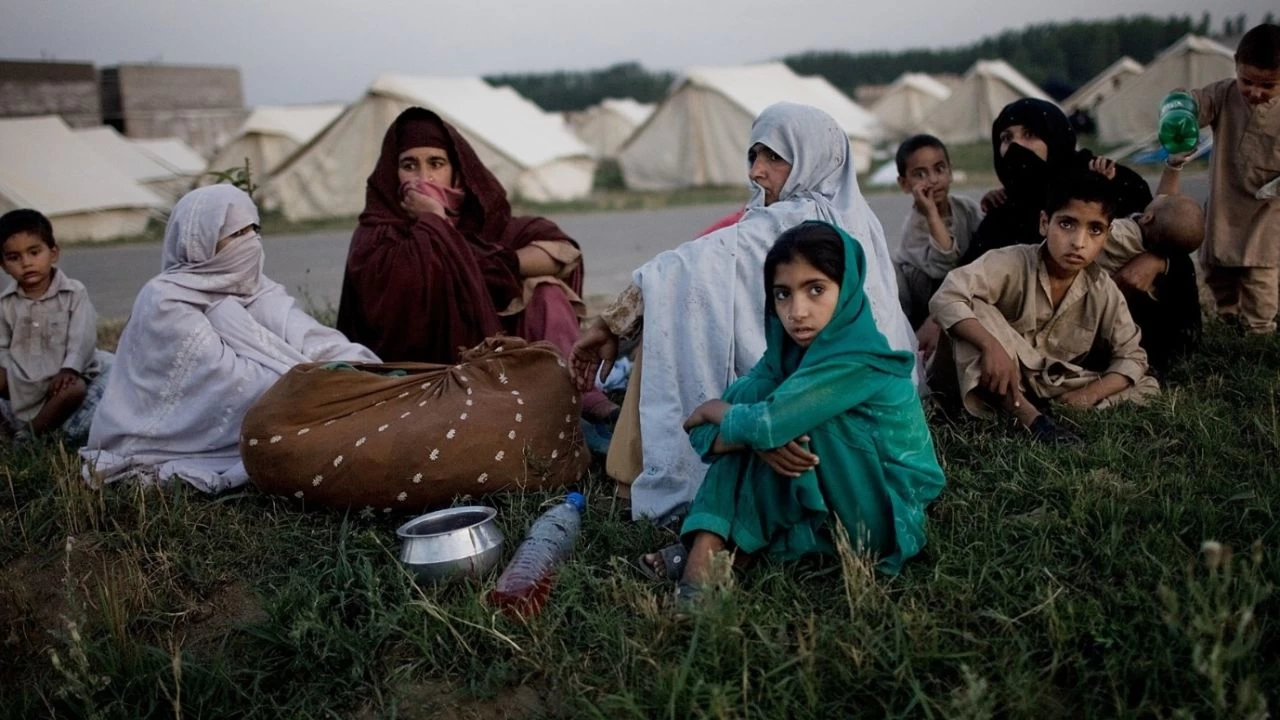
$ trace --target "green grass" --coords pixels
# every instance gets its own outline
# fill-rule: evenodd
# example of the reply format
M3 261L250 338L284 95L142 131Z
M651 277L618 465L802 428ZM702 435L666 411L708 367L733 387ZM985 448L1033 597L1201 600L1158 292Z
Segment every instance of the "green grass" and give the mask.
M897 579L874 576L865 560L850 556L792 566L760 565L738 576L688 623L674 621L662 605L671 588L644 580L630 565L637 554L671 540L662 531L623 520L605 482L589 478L585 533L541 616L522 623L496 614L479 599L494 577L479 585L417 586L398 568L392 519L299 510L249 489L211 498L179 486L167 491L124 485L95 492L78 481L73 457L55 443L0 454L0 717L546 717L1067 717L1261 717L1280 703L1280 609L1276 600L1280 446L1280 339L1239 339L1214 324L1200 355L1174 369L1172 388L1150 406L1092 414L1063 413L1089 441L1083 449L1044 449L1000 425L935 423L949 486L930 511L929 546ZM558 494L490 496L512 546L538 511Z

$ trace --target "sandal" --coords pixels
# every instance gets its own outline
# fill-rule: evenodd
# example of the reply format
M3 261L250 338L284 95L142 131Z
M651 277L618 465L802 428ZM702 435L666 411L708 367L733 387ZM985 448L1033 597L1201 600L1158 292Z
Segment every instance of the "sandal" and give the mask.
M672 610L677 617L686 617L701 605L704 597L704 591L702 587L693 584L682 580L678 583L673 597Z
M688 553L683 544L676 543L656 551L662 562L663 569L661 573L646 560L648 553L640 555L637 560L637 565L643 574L650 579L659 581L664 580L678 581L682 578L687 560Z

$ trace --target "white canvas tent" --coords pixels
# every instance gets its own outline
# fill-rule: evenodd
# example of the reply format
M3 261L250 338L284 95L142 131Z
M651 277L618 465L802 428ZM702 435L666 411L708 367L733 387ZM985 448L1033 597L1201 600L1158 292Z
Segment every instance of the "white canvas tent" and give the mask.
M141 186L155 193L164 201L162 207L167 210L192 186L192 180L189 175L180 174L145 151L133 141L121 135L112 126L98 126L73 131L98 154Z
M609 98L584 111L570 114L568 120L570 126L579 139L583 141L597 158L613 158L637 128L645 122L655 109L656 105L640 103L630 98Z
M160 197L139 185L121 169L101 155L56 116L0 120L0 212L26 207L37 209L49 217L59 241L102 240L137 234L145 229L151 209L165 205Z
M1126 56L1112 64L1080 88L1063 102L1063 109L1069 113L1079 110L1091 112L1104 100L1118 93L1125 84L1143 73L1146 68L1135 60Z
M880 120L887 134L900 138L918 133L932 110L949 97L952 91L948 86L926 74L916 73L904 73L886 90L871 108L871 112Z
M261 106L254 109L243 125L230 140L220 147L208 165L210 170L220 171L243 166L247 158L255 181L261 183L285 160L301 146L306 144L339 116L345 107L340 104L297 106Z
M174 173L194 179L203 174L207 166L206 159L184 141L176 137L166 138L130 139L132 143L153 159L171 169Z
M980 60L970 68L959 87L955 88L949 98L935 107L925 124L926 131L935 135L947 143L972 143L989 141L993 122L1005 105L1026 97L1049 100L1042 90L1003 60Z
M882 130L876 117L820 77L800 77L780 62L763 65L689 69L677 80L666 98L619 152L619 161L627 187L642 190L667 190L685 187L742 185L746 182L748 141L752 122L763 109L781 100L813 105L829 113L849 135L857 172L865 172L870 166L871 144L881 138Z
M1155 58L1142 75L1125 84L1124 91L1105 100L1098 106L1095 115L1100 140L1105 143L1136 142L1154 134L1157 129L1159 104L1168 92L1180 88L1200 88L1214 82L1235 76L1234 52L1221 45L1204 37L1187 35Z
M388 75L378 77L362 99L348 108L320 134L284 161L262 188L266 208L281 211L291 220L354 215L364 207L366 180L376 164L385 132L395 118L407 107L420 106L433 110L455 126L474 148L478 156L512 195L536 202L567 200L583 197L590 193L596 164L586 147L570 132L561 118L547 113L509 87L494 88L481 79Z

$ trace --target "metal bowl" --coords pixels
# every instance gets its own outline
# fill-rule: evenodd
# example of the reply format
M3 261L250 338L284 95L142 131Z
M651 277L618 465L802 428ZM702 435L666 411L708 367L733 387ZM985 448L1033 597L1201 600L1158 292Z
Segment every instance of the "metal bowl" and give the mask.
M501 556L504 538L495 521L497 513L492 507L457 507L425 514L407 522L396 530L403 542L400 555L401 562L422 581L439 582L461 577L480 578L495 567Z

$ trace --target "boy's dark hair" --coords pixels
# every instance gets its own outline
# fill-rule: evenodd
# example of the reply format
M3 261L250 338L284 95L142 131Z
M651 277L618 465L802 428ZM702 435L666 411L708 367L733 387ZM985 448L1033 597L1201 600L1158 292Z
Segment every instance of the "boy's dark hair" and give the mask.
M1235 54L1235 62L1264 70L1273 70L1280 69L1280 25L1272 24L1261 24L1247 31L1240 41Z
M1050 217L1073 201L1100 204L1103 212L1109 221L1114 218L1115 196L1110 180L1096 172L1082 169L1068 172L1062 175L1051 184L1047 196L1044 211Z
M37 236L50 248L56 247L52 226L48 218L38 211L33 209L17 209L0 216L0 247L11 237L20 233L29 233Z
M827 223L816 221L808 221L783 232L767 254L764 265L764 276L767 301L766 306L772 313L774 305L772 301L772 287L778 265L791 262L800 257L837 283L843 283L845 268L844 243L839 233Z
M898 173L900 177L904 177L906 172L906 164L911 155L921 149L931 147L941 150L950 164L949 152L943 142L935 136L926 134L919 134L910 137L901 143L896 152L895 159Z

